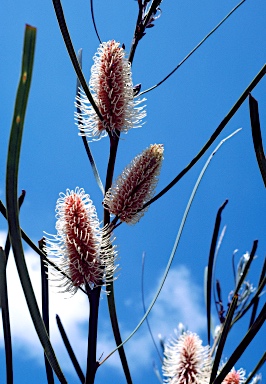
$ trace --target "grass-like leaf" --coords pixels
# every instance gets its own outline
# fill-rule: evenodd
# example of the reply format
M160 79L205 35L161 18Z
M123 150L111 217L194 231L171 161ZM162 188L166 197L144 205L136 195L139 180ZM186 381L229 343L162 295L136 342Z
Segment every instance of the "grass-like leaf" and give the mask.
M100 44L102 43L102 42L99 35L97 27L95 20L94 12L93 1L94 0L90 0L91 15L94 28L95 32Z
M260 125L259 113L258 104L257 100L250 94L249 95L249 102L250 116L253 142L257 160L258 164L261 174L265 187L266 187L266 159L263 147L261 132Z
M249 327L252 325L255 319L255 315L257 311L257 307L259 299L262 294L264 294L263 290L266 284L266 277L264 276L258 287L254 296L251 300L245 307L234 319L232 323L232 326L241 318L247 313L249 309L253 306L253 311ZM254 314L254 319L253 316L253 312ZM255 307L255 312L254 310Z
M19 214L17 193L19 160L24 122L32 74L36 36L36 28L27 25L25 31L23 55L20 81L18 87L10 137L8 151L6 178L6 188L7 216L10 238L17 268L29 311L39 338L48 359L59 379L61 383L67 383L58 363L43 322L37 303L32 286L24 257L19 220Z
M114 288L114 284L115 283L111 282L108 286L108 290L109 292L107 298L108 302L108 306L111 323L114 336L117 347L115 350L115 352L118 348L119 355L125 376L127 383L128 384L132 384L133 382L132 381L130 372L126 357L121 336L117 317L115 301ZM109 356L100 363L102 364L110 355Z
M9 310L8 299L7 289L6 270L6 258L4 250L0 246L0 301L1 305L2 319L4 338L5 351L6 363L6 380L7 384L13 384L13 370L12 349L11 335L10 324Z
M11 246L9 234L7 234L7 236L5 245L5 249L6 263L8 260L9 254ZM21 205L23 204L26 193L25 190L22 190L22 192L18 199L18 204L20 210Z
M145 257L145 253L143 253L142 258L142 262L141 281L141 292L143 311L145 315L146 312L145 298L144 289L144 275ZM146 321L149 333L153 343L154 347L161 362L162 364L163 362L163 357L162 357L152 332L151 327L149 322L148 317L146 317Z
M214 263L215 253L217 241L218 238L221 221L221 215L223 210L229 201L227 199L218 210L216 217L214 229L210 248L208 263L207 275L206 290L206 302L207 322L207 326L208 344L210 345L211 323L211 303L212 283L212 279Z
M48 274L48 266L43 257L40 257L41 275L41 279L42 301L42 315L44 324L48 335L50 334L49 319L49 297ZM53 370L45 354L44 353L44 358L46 370L47 382L49 384L54 384ZM45 244L45 240L43 239L39 241L39 248L43 251L44 246Z
M216 375L217 374L222 355L226 340L228 336L230 329L232 328L233 318L238 302L238 294L245 279L248 273L250 266L255 254L257 247L257 241L254 241L250 256L240 277L234 292L232 301L228 310L227 314L218 343L217 351L216 352L211 374L210 383L214 383Z
M65 19L62 6L60 0L53 0L53 3L58 22L68 53L78 78L87 97L96 113L102 122L103 118L92 96L78 62L72 42L70 36Z
M61 321L60 317L57 315L56 314L56 319L59 331L70 358L78 376L82 384L86 383L85 382L85 377L79 364L71 345L68 338Z
M257 294L257 296L254 300L254 302L251 317L249 327L253 324L254 321L256 316L256 312L258 307L259 301L259 297ZM259 280L259 282L258 286L260 287L265 280L266 270L266 259L265 257L261 273ZM257 292L259 289L258 287Z
M218 126L209 139L200 150L198 153L184 169L162 190L149 201L143 205L142 209L144 209L148 206L155 202L156 200L160 198L172 188L198 161L210 147L214 142L243 103L246 99L251 91L253 90L263 77L266 73L266 63L261 69L236 102L228 113L223 119Z
M252 249L249 256L249 260L248 260L242 273L237 283L236 289L235 290L234 295L238 294L239 290L240 290L243 283L248 273L252 262L255 256L255 253L258 245L258 241L256 239L253 243Z
M230 330L231 324L236 307L237 307L238 297L239 296L235 295L232 301L227 314L225 321L223 325L222 333L221 333L218 345L214 360L211 374L210 383L213 383L217 373L221 359L226 340Z
M154 297L145 314L142 318L139 323L129 336L124 340L124 342L111 352L101 363L101 364L106 360L118 349L131 339L131 338L136 332L140 327L146 319L151 310L155 303L161 291L164 284L172 263L183 231L189 211L197 191L200 183L210 163L216 153L223 144L235 134L241 130L239 129L221 141L209 157L202 170L196 182L190 197L183 216L176 238L173 248L166 267L159 287ZM108 296L108 300L110 300L110 293Z
M248 376L247 380L246 380L245 384L249 384L250 383L252 379L263 365L265 364L266 360L266 352L264 352L264 353L254 369L253 370Z
M170 73L155 85L140 93L139 96L144 94L158 87L163 83L171 76L175 73L177 69L178 69L186 62L189 57L193 55L208 38L231 16L246 0L242 0L221 20L198 44L185 56L185 57ZM152 2L155 3L153 4L162 2L160 1L156 1L156 0Z
M222 383L227 374L228 374L242 355L248 346L252 341L262 326L266 318L266 305L265 303L262 309L257 318L245 336L239 344L235 350L228 359L222 370L213 382L211 381L212 384L218 384Z

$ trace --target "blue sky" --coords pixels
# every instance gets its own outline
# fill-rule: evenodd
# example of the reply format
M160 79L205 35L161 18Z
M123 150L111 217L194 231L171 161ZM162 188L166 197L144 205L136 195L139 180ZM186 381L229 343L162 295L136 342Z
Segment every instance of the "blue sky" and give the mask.
M1 104L0 198L5 201L4 179L8 139L20 69L24 27L26 23L37 27L37 42L33 76L26 118L20 167L19 188L28 192L21 212L21 226L35 242L43 236L43 231L54 234L55 216L54 209L59 193L79 186L89 193L102 220L101 194L96 185L74 122L74 102L76 79L61 36L51 2L38 3L28 0L1 3L0 47L4 58L0 63ZM247 0L240 8L174 75L158 88L146 94L147 116L145 125L122 136L115 173L116 177L136 155L151 144L164 143L164 160L157 192L169 183L197 153L244 90L265 63L266 4L264 0ZM251 249L253 240L260 240L250 280L256 285L266 248L265 231L265 190L258 168L252 143L247 100L223 131L220 140L241 126L242 131L225 144L214 158L204 177L192 206L171 272L161 295L150 316L151 325L155 336L159 333L168 338L180 321L206 340L203 292L203 273L207 260L216 212L227 197L230 201L223 214L223 225L227 226L217 262L217 278L221 279L224 301L232 288L231 255L237 248L239 256ZM120 273L115 286L119 319L123 337L127 336L142 317L140 280L142 252L146 252L145 281L146 304L150 302L166 266L185 207L200 170L212 150L169 192L152 206L136 226L121 225L115 233L119 252ZM236 5L236 1L205 0L200 2L190 1L163 1L162 15L139 43L133 65L133 83L142 83L142 90L149 88L169 73L216 24ZM12 321L15 356L15 383L45 383L42 354L31 324L27 317L15 278L16 273L10 264L10 295L14 297ZM98 0L94 6L99 33L103 41L114 39L124 44L129 52L137 11L137 2L130 0L110 1ZM83 65L85 76L89 79L93 56L99 45L92 26L88 2L63 1L63 6L75 49L83 48ZM85 365L87 318L89 309L82 294L67 300L53 291L54 302L51 317L59 310L81 363ZM152 366L153 361L160 365L145 324L126 346L134 383L157 383ZM109 353L114 344L104 296L101 302L98 355ZM115 357L98 370L96 383L124 383L119 360ZM108 139L90 144L100 173L104 180L108 154ZM70 369L70 365L55 327L51 338L70 384L77 382ZM239 364L249 372L263 352L262 336L251 345L252 353L247 352ZM262 132L266 121L265 95L266 79L263 79L252 93L259 102ZM26 248L28 262L38 293L38 258ZM230 339L226 350L228 355L239 337L245 333L242 325ZM0 218L0 239L3 246L6 225L4 219ZM0 366L4 367L3 340L0 332ZM265 336L265 327L260 334Z

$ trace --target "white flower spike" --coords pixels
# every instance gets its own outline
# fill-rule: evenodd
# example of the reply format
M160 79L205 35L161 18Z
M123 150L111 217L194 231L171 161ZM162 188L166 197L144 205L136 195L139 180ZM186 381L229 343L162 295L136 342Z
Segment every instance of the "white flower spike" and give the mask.
M129 224L134 224L138 222L146 210L139 211L147 201L151 199L154 193L161 167L163 158L163 145L159 144L154 144L144 150L141 154L137 155L125 169L112 186L106 193L103 203L104 207L111 213L119 217L120 220Z
M197 334L188 331L179 336L178 339L173 339L165 344L163 367L163 373L165 377L164 383L179 384L209 384L212 363L209 346L203 347L200 339Z
M146 99L138 100L134 99L134 92L131 71L131 64L125 57L125 52L118 42L111 40L102 43L94 57L94 63L91 69L90 88L93 97L103 118L103 123L99 118L90 104L88 98L82 90L76 98L75 106L79 109L79 112L75 112L75 116L78 123L80 134L96 140L101 138L109 133L113 134L117 131L122 132L126 132L130 129L140 127L142 119L147 115L143 106L138 105Z
M68 277L64 276L60 272L53 270L57 280L61 281L60 287L65 287L65 291L75 293L79 287L88 284L91 289L109 282L113 279L113 275L116 268L114 261L116 257L116 253L110 241L110 237L103 234L105 233L99 226L99 222L95 208L89 196L84 190L77 187L75 190L67 190L65 194L61 193L56 205L56 213L57 221L56 223L57 235L48 235L45 239L45 250L47 254Z

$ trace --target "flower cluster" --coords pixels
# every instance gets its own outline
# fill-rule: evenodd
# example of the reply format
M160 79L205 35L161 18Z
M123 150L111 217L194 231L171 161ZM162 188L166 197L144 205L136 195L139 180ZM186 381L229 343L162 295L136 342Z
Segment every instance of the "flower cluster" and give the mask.
M244 369L236 370L233 368L227 375L225 379L223 380L222 384L244 384L246 380L245 375L245 371L243 370Z
M163 344L164 352L164 357L162 369L165 383L176 384L209 384L211 375L213 361L211 355L211 351L209 346L202 346L202 342L197 334L186 331L182 325L178 327L180 332L177 337L170 340L167 343ZM226 376L222 383L223 384L245 384L246 381L245 372L241 367L238 371L234 367ZM261 380L261 375L255 375L250 384L258 384ZM223 365L219 368L219 372L221 372Z
M202 342L196 334L188 331L181 334L177 339L173 339L166 343L164 351L163 373L166 378L164 383L179 384L209 384L212 362L210 350L209 346L202 346Z
M106 136L108 132L112 134L116 131L125 132L132 128L141 126L141 121L146 115L144 107L139 105L143 100L135 100L131 72L131 66L129 62L125 57L125 52L118 42L111 40L110 41L102 43L94 57L94 64L91 69L90 88L92 95L103 118L103 121L101 121L89 102L88 98L82 90L76 98L75 106L79 109L75 115L81 135L84 135L96 139Z
M99 222L95 208L88 194L82 189L77 187L75 190L67 190L65 194L61 193L56 205L56 213L57 221L56 223L57 235L47 235L45 241L46 243L45 250L48 256L54 258L52 259L63 273L56 273L56 278L61 281L61 287L65 287L65 290L75 293L80 286L88 284L92 290L96 286L106 284L113 278L113 274L116 268L114 264L116 253L110 239L100 227Z
M140 220L146 210L141 210L143 206L153 195L156 185L157 184L163 158L163 145L159 144L154 144L135 157L129 165L127 166L111 188L106 193L103 203L105 208L111 213L119 217L120 220L129 224L134 224Z

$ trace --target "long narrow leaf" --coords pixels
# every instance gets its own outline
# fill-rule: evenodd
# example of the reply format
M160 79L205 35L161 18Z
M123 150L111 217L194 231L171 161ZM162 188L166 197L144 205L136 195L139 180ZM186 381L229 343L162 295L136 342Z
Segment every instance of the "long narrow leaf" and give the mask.
M114 284L115 283L111 282L108 286L108 290L109 292L107 297L108 303L109 314L110 316L112 328L115 340L117 347L114 351L118 349L119 355L123 369L127 384L133 384L126 356L124 349L122 340L119 327L116 309L114 290ZM105 361L103 360L101 363Z
M232 301L227 314L219 341L213 364L210 381L211 384L213 382L216 376L218 370L226 340L230 330L231 324L236 307L237 307L238 297L239 296L235 295Z
M74 352L68 338L61 321L59 316L57 315L56 314L56 319L59 331L60 331L61 336L66 348L73 365L80 380L82 384L84 384L85 380L85 377L82 371Z
M143 253L142 258L142 262L141 281L141 292L143 311L145 315L147 309L146 306L145 302L144 285L144 275L145 257L145 253ZM161 364L163 363L163 359L159 350L152 332L148 317L146 317L146 321L149 333L155 349L159 358L161 362Z
M68 53L78 78L87 97L96 113L102 122L103 118L91 94L81 69L78 62L72 42L68 30L63 11L62 6L60 0L53 0L53 3L58 22Z
M258 307L259 301L259 297L258 295L254 301L253 309L252 312L249 326L250 328L254 321L256 316L256 312ZM265 278L266 272L266 259L265 257L261 273L259 280L259 282L258 286L260 287L262 284L262 283Z
M128 341L136 332L146 319L157 299L161 291L164 284L172 263L185 225L188 214L195 196L200 183L211 161L216 153L223 144L235 134L241 130L239 129L221 141L209 157L202 170L196 182L190 197L183 216L176 238L173 248L166 267L159 287L152 301L145 314L142 318L139 323L136 327L131 333L124 341L124 342L115 349L103 360L101 364L111 356L114 352ZM109 300L110 293L108 297Z
M245 383L245 384L249 384L250 383L252 379L262 366L265 364L266 360L266 352L264 352L264 353L254 369L253 370L249 375Z
M100 44L102 43L102 42L99 35L96 24L94 14L93 0L90 0L91 15L94 28L96 34Z
M221 20L198 44L185 56L185 57L170 73L155 85L144 91L139 94L142 95L156 88L166 81L176 70L180 68L191 55L193 55L196 50L200 48L200 46L218 29L235 11L247 0L242 0Z
M6 263L8 260L9 254L11 246L9 234L7 234L7 236L5 245L5 249ZM20 196L19 197L18 202L19 210L22 204L23 204L26 193L25 190L22 190L22 192Z
M218 210L216 217L214 229L211 243L208 262L207 277L206 298L207 323L208 344L210 345L211 321L211 303L212 281L213 269L214 263L215 251L219 232L221 221L221 215L223 210L229 201L227 199Z
M266 278L264 275L264 277L260 283L260 284L258 287L254 296L248 305L246 305L246 306L234 319L232 323L232 326L241 318L245 315L252 306L256 306L256 302L257 304L260 297L263 293L263 290L266 284ZM255 316L250 323L249 327L252 325L255 319ZM256 314L257 309L257 307L255 312Z
M10 324L9 310L8 299L7 289L6 270L6 258L4 250L0 246L0 298L2 313L2 319L4 338L5 353L6 361L6 380L7 384L13 384L13 370L12 349L11 335Z
M249 271L249 269L253 260L255 256L255 254L258 244L258 240L255 240L253 243L252 249L250 253L249 258L239 279L235 290L234 295L238 294L239 290L240 290L243 283Z
M191 169L211 146L234 115L246 99L251 91L253 90L266 73L266 63L261 69L236 102L228 113L223 119L218 126L209 139L204 145L198 153L191 161L172 181L162 190L149 201L143 205L142 210L148 206L164 195L166 193Z
M266 318L266 305L265 303L256 320L251 327L243 339L239 344L235 350L228 359L226 363L223 367L223 368L212 384L221 384L226 376L234 366L259 331L263 324Z
M7 216L10 238L13 250L14 256L20 279L31 317L33 321L38 336L48 359L59 379L61 383L66 383L64 376L58 363L47 333L41 317L28 272L23 251L19 219L18 200L17 196L18 176L19 161L24 121L32 74L36 34L36 29L30 26L26 26L24 41L23 58L22 63L21 76L18 88L13 119L8 150L7 168L6 175L6 188Z
M47 263L46 263L44 258L40 257L41 274L41 278L42 300L42 313L43 321L48 335L48 337L50 333L49 320L49 297L48 276L48 268ZM48 384L54 384L53 370L45 354L44 355L44 356L46 371L47 380ZM39 241L39 247L43 252L44 244L44 239L43 239Z
M251 120L252 135L254 147L258 164L261 174L265 186L266 188L266 159L263 147L261 132L260 125L259 113L258 104L257 100L250 94L249 97L250 121Z

